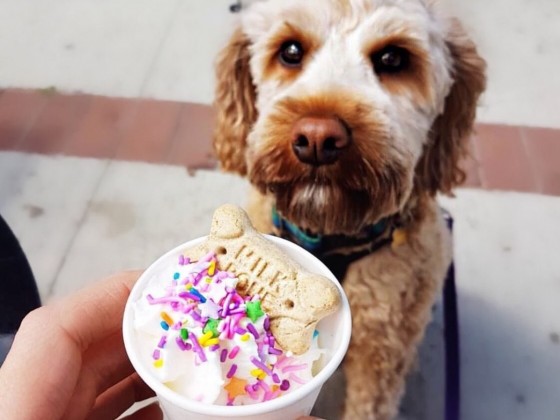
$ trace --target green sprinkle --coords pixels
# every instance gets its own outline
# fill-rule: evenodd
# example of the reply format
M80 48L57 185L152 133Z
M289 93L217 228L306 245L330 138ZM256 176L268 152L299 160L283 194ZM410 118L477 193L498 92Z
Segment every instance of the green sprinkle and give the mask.
M189 335L188 330L186 328L182 328L180 332L181 336L181 337L185 342L188 339Z
M173 277L175 279L173 280L178 280L180 276L181 275L177 272L176 272Z
M217 329L219 321L217 319L209 318L203 330L203 334L209 331L211 331L213 335L213 337L218 337L219 333Z
M256 301L252 302L247 302L246 306L246 310L247 316L252 320L250 321L254 322L259 318L264 315L264 313L261 308L261 302L259 301Z

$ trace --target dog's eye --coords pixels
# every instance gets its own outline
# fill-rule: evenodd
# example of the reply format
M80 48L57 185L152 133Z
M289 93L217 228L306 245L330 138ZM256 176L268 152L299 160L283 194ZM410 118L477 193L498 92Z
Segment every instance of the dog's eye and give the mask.
M303 47L299 42L295 41L288 41L283 43L280 49L279 54L279 59L282 65L289 67L296 67L300 66L303 59L304 53Z
M402 48L394 46L388 46L373 54L371 58L372 60L375 72L379 74L386 73L397 73L407 68L409 64L409 55L408 51Z

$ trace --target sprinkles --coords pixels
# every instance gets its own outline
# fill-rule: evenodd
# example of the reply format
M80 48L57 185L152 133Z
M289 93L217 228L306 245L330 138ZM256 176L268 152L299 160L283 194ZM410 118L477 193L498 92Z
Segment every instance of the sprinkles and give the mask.
M229 382L224 387L229 398L223 404L234 405L265 401L278 397L290 389L293 383L302 384L306 382L302 374L310 368L309 363L297 363L277 346L271 331L270 319L263 310L260 296L242 296L236 289L237 279L234 274L220 270L215 253L209 253L198 261L192 261L183 255L178 256L177 264L161 296L146 294L148 304L158 308L160 330L162 334L154 344L152 359L154 368L161 369L171 350L194 354L194 367L207 363L219 363ZM202 401L206 397L202 394L197 397ZM314 340L318 334L316 329L313 335Z

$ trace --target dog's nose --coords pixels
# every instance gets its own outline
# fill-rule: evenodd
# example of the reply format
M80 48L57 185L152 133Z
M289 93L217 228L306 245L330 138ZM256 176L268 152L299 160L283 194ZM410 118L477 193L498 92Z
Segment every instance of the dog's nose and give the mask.
M342 122L334 118L305 117L301 119L294 125L292 133L292 148L295 154L300 161L307 164L316 165L330 164L335 162L346 148L350 145L351 140L349 132Z

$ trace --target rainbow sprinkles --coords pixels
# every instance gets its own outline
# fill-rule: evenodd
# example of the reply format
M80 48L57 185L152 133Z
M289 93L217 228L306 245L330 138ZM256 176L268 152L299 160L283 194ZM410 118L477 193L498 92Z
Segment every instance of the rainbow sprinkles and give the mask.
M160 273L157 284L152 284L145 292L143 298L136 308L136 328L146 334L152 344L150 363L152 371L169 387L182 394L199 401L212 404L241 405L267 401L278 397L308 382L312 377L313 363L320 358L322 351L318 348L316 331L309 351L298 357L284 351L278 346L270 329L270 319L261 307L259 296L243 296L235 289L238 280L234 274L219 270L216 254L212 252L195 262L182 255L178 257L176 264Z

